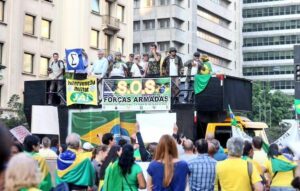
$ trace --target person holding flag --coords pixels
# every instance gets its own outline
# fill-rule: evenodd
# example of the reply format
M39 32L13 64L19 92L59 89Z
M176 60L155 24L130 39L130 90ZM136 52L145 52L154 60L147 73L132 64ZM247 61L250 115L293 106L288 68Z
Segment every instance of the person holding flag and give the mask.
M66 139L66 144L68 145L68 149L65 152L60 154L57 161L56 183L59 184L65 182L69 184L70 190L78 190L87 189L88 191L92 190L94 184L95 176L95 171L91 161L88 155L79 151L81 145L80 136L75 133L71 133Z
M39 139L37 136L33 135L29 135L27 136L26 136L23 143L24 147L25 153L32 157L35 161L37 161L39 169L40 169L42 175L41 180L41 181L38 187L42 190L45 191L50 191L52 188L52 181L51 176L48 165L47 164L45 158L38 154L40 145L39 144Z
M270 180L269 178L270 191L294 191L296 190L292 187L291 183L293 180L297 164L292 161L291 161L284 156L279 152L279 148L277 144L271 144L269 148L269 152L268 155L269 159L265 164L266 168L266 172L269 174Z

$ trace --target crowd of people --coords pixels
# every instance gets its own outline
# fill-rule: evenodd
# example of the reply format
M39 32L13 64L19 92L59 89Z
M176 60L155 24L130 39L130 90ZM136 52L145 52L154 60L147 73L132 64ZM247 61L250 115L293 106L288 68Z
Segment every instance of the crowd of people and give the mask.
M123 60L121 52L117 52L113 55L105 55L105 51L100 49L97 54L98 58L90 63L87 55L84 51L83 55L85 62L85 69L83 70L71 71L72 78L77 79L85 79L89 76L93 76L98 79L99 95L101 95L102 78L136 78L147 77L151 78L164 77L171 77L172 79L173 86L179 87L180 82L179 77L186 77L185 84L185 89L191 89L194 80L193 76L197 74L210 74L212 71L212 63L210 63L208 56L204 54L202 55L198 52L194 53L192 58L184 63L181 58L177 53L177 49L173 47L170 48L167 56L162 60L161 55L158 51L156 44L152 44L148 53L142 55L138 54L129 54L127 61ZM50 92L54 92L56 86L58 91L62 89L62 80L65 73L65 64L63 60L59 59L58 53L53 53L53 61L49 64L48 75L49 73L49 78L53 80L50 86ZM192 98L188 91L184 91L184 101L187 102ZM48 104L52 104L53 95L50 93L48 97ZM172 88L172 95L178 95L178 88ZM184 67L186 67L186 72L184 72Z
M136 123L136 133L131 136L130 142L123 138L116 140L111 132L98 136L101 144L96 146L86 142L82 146L80 136L75 133L69 134L66 139L66 145L59 145L55 139L55 144L51 144L51 140L46 136L40 141L36 135L28 135L22 144L13 139L5 127L0 126L1 143L0 156L0 190L15 191L57 190L120 191L136 191L140 189L146 189L150 191L183 191L187 190L196 191L263 191L267 190L274 191L294 191L300 188L300 173L297 167L297 161L290 152L281 151L278 145L271 144L267 153L263 150L263 141L261 137L253 137L252 142L236 137L229 138L225 150L211 133L204 138L194 141L178 136L178 126L174 125L173 135L162 135L159 142L145 144L139 131L139 125ZM55 172L55 185L52 181L47 163L49 159L57 161ZM140 162L149 162L145 174Z

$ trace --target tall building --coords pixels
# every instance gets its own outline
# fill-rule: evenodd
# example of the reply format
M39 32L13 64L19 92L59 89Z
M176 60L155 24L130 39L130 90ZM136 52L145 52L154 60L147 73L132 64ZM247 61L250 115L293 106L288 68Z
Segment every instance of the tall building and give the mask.
M21 0L14 1L0 0L0 64L6 67L1 73L0 87L1 107L5 107L9 99L12 94L19 94L22 98L24 86L23 82L27 80L34 80L47 79L47 69L53 53L58 52L62 60L64 57L64 50L68 48L84 48L88 55L90 63L96 59L98 48L105 49L107 53L112 53L119 51L126 55L132 52L133 14L132 15L133 4L131 1L121 0L39 0Z
M195 51L199 51L208 55L213 63L215 71L223 72L230 75L238 76L242 75L241 63L242 59L241 44L242 40L241 29L242 27L240 21L242 17L241 14L240 0L151 0L134 0L134 22L133 26L134 30L133 45L133 49L134 53L147 53L151 44L156 43L161 53L165 56L170 47L176 47L180 56L182 56L184 61L191 59Z
M270 84L271 90L280 90L288 94L294 94L294 70L293 49L294 45L300 43L300 1L296 0L243 0L243 70L243 74L248 78L254 80L261 81L265 84Z

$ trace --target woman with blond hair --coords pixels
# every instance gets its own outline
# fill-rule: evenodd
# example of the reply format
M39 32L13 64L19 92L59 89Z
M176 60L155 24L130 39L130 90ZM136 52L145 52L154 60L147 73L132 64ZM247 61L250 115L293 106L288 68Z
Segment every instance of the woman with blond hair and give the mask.
M41 178L41 175L39 171L37 162L32 158L26 154L24 153L20 153L11 158L11 159L8 164L7 169L5 173L5 191L40 191L37 187L41 181L40 176Z
M154 159L150 164L147 170L149 175L147 181L147 187L148 191L166 191L170 190L175 191L181 191L185 190L187 177L189 172L187 162L178 160L178 152L175 140L169 135L163 135L161 138L157 147Z

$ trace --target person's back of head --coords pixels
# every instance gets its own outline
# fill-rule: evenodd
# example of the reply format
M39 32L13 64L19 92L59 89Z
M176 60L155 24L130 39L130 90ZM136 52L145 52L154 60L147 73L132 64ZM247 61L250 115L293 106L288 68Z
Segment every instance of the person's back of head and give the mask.
M66 145L67 143L68 148L72 149L77 150L80 148L81 144L80 136L79 135L75 133L71 133L71 134L67 136L66 141Z
M158 161L162 161L163 164L164 162L164 174L163 185L164 187L168 187L170 184L172 180L174 173L174 168L173 159L179 158L178 157L178 152L176 143L174 139L174 138L169 135L164 135L161 137L156 149L155 160Z
M189 139L185 140L183 142L183 148L185 152L193 152L194 147L193 142Z
M14 155L20 153L24 151L23 145L19 142L18 141L14 141L14 144L13 142L11 151L12 153L10 154Z
M158 143L154 142L150 143L149 143L146 148L147 150L150 154L152 158L155 156L156 151Z
M244 143L243 139L242 139L239 137L233 137L229 139L228 140L226 145L228 150L228 155L234 157L241 157L243 153L243 149Z
M41 173L37 170L38 168L36 161L28 155L24 153L20 153L11 158L11 159L8 164L7 169L5 175L5 190L8 191L13 191L20 190L23 188L30 188L34 187L37 188L41 180L40 177L41 177Z
M122 138L122 139L119 140L118 143L119 146L122 147L126 144L127 144L127 140Z
M205 139L208 141L212 141L214 138L214 134L212 133L207 133Z
M119 161L118 163L121 169L123 175L130 174L131 172L131 168L135 161L134 153L134 149L132 145L128 144L125 144L122 148L122 153L119 159Z
M2 172L5 168L6 162L8 161L11 154L11 146L12 142L10 138L12 138L11 137L8 130L7 129L4 125L0 124L0 138L1 136L0 143L1 147L0 148L0 172Z
M23 143L24 147L24 150L28 152L38 152L40 144L39 146L40 139L37 136L33 135L29 135L27 136L26 136Z
M196 147L198 154L207 154L208 152L208 144L207 140L203 139L199 139L201 140L196 141Z
M277 144L274 143L269 146L268 157L271 158L272 158L276 157L282 153L279 152L279 148Z
M105 133L102 137L102 143L106 145L110 145L111 141L115 140L114 139L114 137L112 133Z
M220 148L220 143L217 139L213 139L210 141L214 146L216 151L218 151Z
M253 156L253 150L252 145L249 141L245 141L244 143L243 156L246 156L252 158Z
M252 143L254 148L260 150L261 149L263 145L263 141L261 137L257 136L255 136L254 138L253 136Z
M47 137L44 137L42 140L43 149L44 148L50 148L51 144L51 140Z

